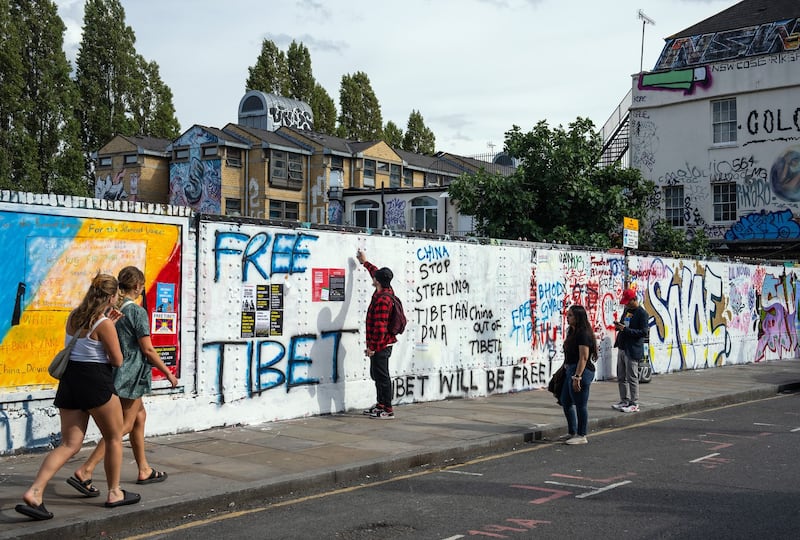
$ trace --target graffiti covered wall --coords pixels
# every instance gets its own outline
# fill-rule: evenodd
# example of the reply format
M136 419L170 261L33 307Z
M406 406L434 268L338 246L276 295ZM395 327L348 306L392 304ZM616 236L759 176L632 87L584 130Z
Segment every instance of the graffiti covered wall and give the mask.
M599 344L598 376L606 379L614 375L614 322L623 311L618 302L626 270L651 318L649 347L656 373L797 357L797 271L792 267L637 256L592 251L560 250L533 244L495 242L490 245L429 238L349 233L305 227L287 229L238 218L200 219L189 233L155 216L140 217L126 213L71 210L24 212L16 205L1 212L0 230L13 247L4 261L6 315L2 319L0 413L6 425L0 433L0 453L47 445L58 438L58 418L52 407L54 381L46 375L46 364L63 342L63 324L69 309L78 301L94 268L113 269L124 263L143 264L147 271L147 304L159 330L176 321L178 352L181 387L165 396L163 383L147 398L149 435L199 430L234 423L248 424L361 408L373 402L374 390L364 352L364 320L373 290L367 271L354 259L358 249L364 249L370 261L394 270L393 287L403 303L410 324L393 349L390 363L395 401L399 404L542 388L563 359L562 346L567 327L564 310L576 302L586 307ZM24 230L26 242L8 240Z
M783 240L800 238L798 220L800 197L800 105L797 99L799 51L786 52L746 58L635 76L631 120L631 164L659 186L653 203L661 212L650 217L663 219L662 188L682 188L683 224L690 229L702 228L710 239L731 242L761 240ZM724 142L714 142L714 129L726 129ZM705 53L697 58L707 58L715 42L710 40L704 47ZM725 102L714 117L714 103ZM695 58L682 53L674 58ZM715 199L714 189L721 190ZM747 35L755 40L757 33Z
M173 147L184 147L187 154L186 158L170 160L170 180L169 201L171 205L186 206L197 212L212 214L221 214L221 158L217 155L211 158L202 156L203 145L219 142L219 138L196 125L172 143Z

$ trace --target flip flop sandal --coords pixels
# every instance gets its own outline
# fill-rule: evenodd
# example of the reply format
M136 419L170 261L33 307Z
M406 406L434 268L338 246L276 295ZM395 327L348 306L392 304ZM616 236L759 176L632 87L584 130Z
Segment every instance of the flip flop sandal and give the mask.
M141 498L139 494L129 492L125 490L121 490L124 496L121 500L114 502L107 502L103 505L107 508L114 508L122 506L135 504L139 502Z
M38 521L48 520L53 518L53 514L46 509L44 503L37 506L34 506L27 504L19 504L15 506L15 511L26 516Z
M162 472L155 470L157 469L152 468L151 473L149 477L145 479L141 479L136 481L137 484L149 484L153 483L162 482L166 480L168 476L166 472Z
M77 477L73 476L66 480L67 483L81 493L86 497L96 497L100 495L100 491L92 485L92 479L89 479L82 482Z

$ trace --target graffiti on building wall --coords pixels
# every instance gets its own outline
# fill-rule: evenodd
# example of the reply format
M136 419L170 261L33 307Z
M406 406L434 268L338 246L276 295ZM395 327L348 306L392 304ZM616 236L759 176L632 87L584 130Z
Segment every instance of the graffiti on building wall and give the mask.
M768 239L772 240L800 238L800 226L790 210L785 210L773 212L763 211L742 216L724 235L726 240L753 240Z
M53 386L56 381L46 373L50 360L64 345L66 316L80 303L94 276L99 272L115 275L125 266L134 265L145 271L148 306L156 307L156 283L169 283L178 288L180 281L180 232L177 227L155 223L131 222L44 215L2 211L0 215L0 239L4 246L4 256L0 266L0 305L8 306L8 316L0 320L0 389L15 390L33 385ZM152 336L153 344L158 347L174 347L172 357L177 371L178 350L177 332L163 336Z
M128 200L129 196L125 189L124 182L125 168L115 174L108 173L104 176L101 174L96 177L95 188L95 198L115 201ZM130 174L131 191L134 191L133 186L135 182L138 185L138 174ZM130 200L136 200L134 195ZM134 176L136 177L134 183Z
M201 154L202 150L201 145L220 142L218 138L199 127L195 127L172 143L176 147L188 147L188 159L182 160L171 160L170 165L170 205L187 206L200 213L221 214L221 158L203 159Z
M765 24L701 35L668 39L655 66L653 71L670 70L691 66L762 55L775 54L787 51L797 51L800 44L800 17Z
M279 104L270 106L268 111L271 119L271 124L275 130L282 126L290 127L302 130L313 130L313 117L310 111L308 111L301 107L287 107Z
M770 172L770 179L773 190L776 195L783 199L795 202L800 200L800 145L790 147L784 150L772 165ZM800 112L799 108L795 118L797 119Z
M385 201L385 225L394 230L407 230L408 228L406 222L406 209L407 205L405 200L398 198L392 198Z
M647 169L652 172L655 166L655 158L660 145L660 141L657 132L657 127L656 123L650 120L647 111L630 111L631 119L632 133L638 143L632 147L632 154L631 159L634 166Z
M711 73L705 65L700 67L683 69L676 69L671 71L654 73L640 73L638 81L638 88L641 90L656 90L681 91L686 95L692 95L698 87L706 89L711 87L712 81Z

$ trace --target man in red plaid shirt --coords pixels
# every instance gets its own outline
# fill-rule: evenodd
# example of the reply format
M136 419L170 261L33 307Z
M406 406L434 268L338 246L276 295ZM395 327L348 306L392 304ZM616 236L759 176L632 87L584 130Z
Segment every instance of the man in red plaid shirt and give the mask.
M393 277L392 271L385 267L379 269L368 261L363 251L359 250L357 254L357 259L370 273L375 289L366 316L366 348L365 353L370 359L370 376L375 382L377 398L376 404L362 412L372 418L385 419L395 418L391 402L392 398L392 385L388 365L393 343L397 341L396 337L388 332L389 317L393 307L391 281Z

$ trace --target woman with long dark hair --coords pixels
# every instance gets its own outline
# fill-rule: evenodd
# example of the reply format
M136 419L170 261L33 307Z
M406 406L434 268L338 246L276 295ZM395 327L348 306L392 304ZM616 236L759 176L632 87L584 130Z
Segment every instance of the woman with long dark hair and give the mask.
M564 443L572 445L587 443L588 407L589 392L591 384L595 376L595 368L593 360L597 358L597 348L596 339L589 323L585 307L578 305L572 305L567 312L568 331L564 343L566 379L562 388L561 401L567 422L569 435Z

